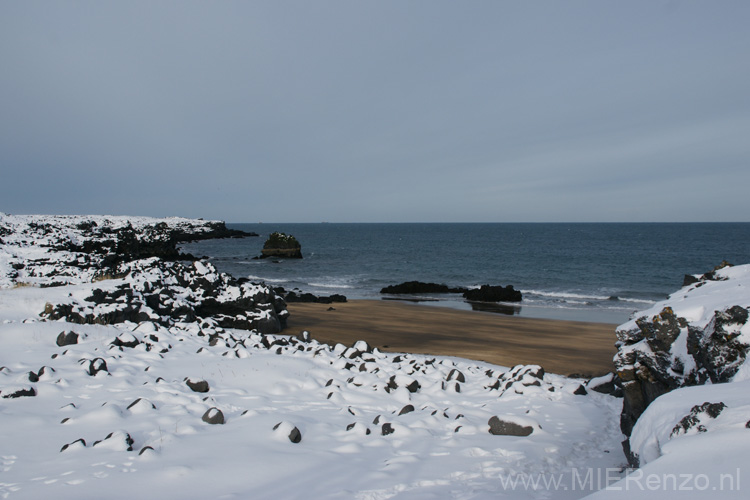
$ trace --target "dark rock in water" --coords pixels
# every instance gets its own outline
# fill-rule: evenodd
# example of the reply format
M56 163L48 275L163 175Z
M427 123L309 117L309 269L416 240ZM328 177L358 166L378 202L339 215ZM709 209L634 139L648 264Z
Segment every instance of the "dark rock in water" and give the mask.
M488 423L490 427L489 433L495 435L518 436L522 437L527 436L533 433L533 428L530 426L523 426L513 422L510 422L499 419L496 415L489 419Z
M417 281L409 281L396 285L392 285L381 289L380 293L385 294L426 294L464 293L469 289L463 288L453 288L443 284L429 283Z
M514 289L512 285L504 286L506 287L498 286L483 285L478 289L468 290L462 294L467 301L488 302L518 302L522 301L522 296L521 292Z
M56 344L61 347L69 345L77 344L79 338L78 334L72 331L67 332L61 332L58 336L56 340Z
M319 296L309 293L302 293L298 294L293 291L289 291L284 297L284 300L288 303L320 303L324 304L339 303L343 303L347 302L346 296L339 294L334 294L330 296Z
M212 407L203 414L202 419L205 422L212 425L223 424L225 423L225 419L222 411L214 407Z
M276 257L295 258L302 258L301 245L294 236L279 232L275 232L270 234L264 245L260 258Z
M208 382L204 380L194 381L189 378L185 380L186 384L192 391L200 393L205 393L209 391L209 386Z

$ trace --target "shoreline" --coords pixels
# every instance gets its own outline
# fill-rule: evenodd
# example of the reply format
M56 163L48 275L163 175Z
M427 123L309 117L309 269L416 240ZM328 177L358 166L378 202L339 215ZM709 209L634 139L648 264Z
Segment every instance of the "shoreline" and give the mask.
M508 316L493 313L434 307L400 301L352 300L345 303L328 304L306 303L291 303L287 305L290 315L285 333L293 335L303 330L309 331L312 337L322 342L351 345L358 340L364 340L383 351L458 357L509 367L519 364L539 364L549 373L594 377L614 371L612 360L616 352L615 324Z

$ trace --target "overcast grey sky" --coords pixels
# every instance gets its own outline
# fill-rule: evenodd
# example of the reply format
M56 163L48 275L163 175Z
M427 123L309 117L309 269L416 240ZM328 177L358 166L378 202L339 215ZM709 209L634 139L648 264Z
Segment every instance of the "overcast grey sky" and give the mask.
M746 1L282 1L174 1L68 2L0 0L0 211L12 213L117 214L217 218L231 222L570 221L750 221L750 3Z

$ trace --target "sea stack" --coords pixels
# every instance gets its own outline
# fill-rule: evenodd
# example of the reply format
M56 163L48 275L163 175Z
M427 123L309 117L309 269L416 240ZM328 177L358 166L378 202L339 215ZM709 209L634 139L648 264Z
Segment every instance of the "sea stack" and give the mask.
M279 232L275 232L270 234L263 247L261 258L275 257L296 258L302 258L301 245L294 236Z

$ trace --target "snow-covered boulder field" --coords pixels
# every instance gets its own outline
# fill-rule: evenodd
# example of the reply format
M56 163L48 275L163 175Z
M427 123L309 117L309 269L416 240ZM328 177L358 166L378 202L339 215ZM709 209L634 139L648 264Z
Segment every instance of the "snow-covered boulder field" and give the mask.
M545 373L541 366L500 367L454 358L380 352L361 341L351 346L321 344L304 332L292 336L278 335L287 313L284 302L268 287L218 273L210 264L198 260L174 261L175 233L202 232L204 221L138 219L107 217L1 216L0 225L0 498L447 498L497 498L499 494L520 498L539 498L554 490L560 498L580 498L598 487L580 472L602 467L621 468L625 462L618 425L621 400L595 391L586 381Z

